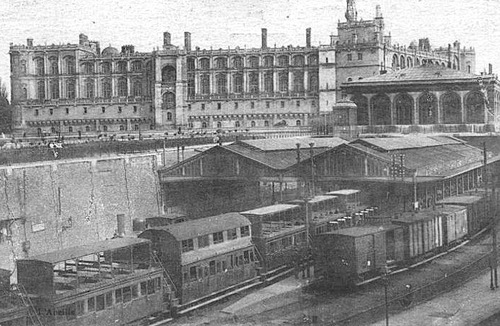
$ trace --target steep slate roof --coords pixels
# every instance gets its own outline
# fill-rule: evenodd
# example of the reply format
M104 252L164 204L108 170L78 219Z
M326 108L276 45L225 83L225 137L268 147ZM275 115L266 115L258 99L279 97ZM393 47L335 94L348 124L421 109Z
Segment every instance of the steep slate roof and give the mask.
M400 84L420 82L431 83L447 81L456 81L460 80L465 81L475 81L478 76L462 71L454 70L449 68L435 65L423 65L403 69L386 73L387 74L373 76L351 82L344 83L344 86L367 86L371 84L380 84L378 83L391 84L393 83Z
M238 213L233 212L220 215L187 221L171 225L147 229L146 232L153 230L162 230L171 234L179 241L190 239L200 236L235 228L250 225L250 221L244 216Z

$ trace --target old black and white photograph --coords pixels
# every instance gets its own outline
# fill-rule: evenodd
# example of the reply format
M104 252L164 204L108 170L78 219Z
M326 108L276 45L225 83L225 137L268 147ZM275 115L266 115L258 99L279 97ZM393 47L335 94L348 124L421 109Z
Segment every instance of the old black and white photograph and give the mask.
M500 198L500 1L491 0L274 0L147 0L2 0L0 10L0 326L215 326L296 325L351 326L500 326L500 302L498 245Z

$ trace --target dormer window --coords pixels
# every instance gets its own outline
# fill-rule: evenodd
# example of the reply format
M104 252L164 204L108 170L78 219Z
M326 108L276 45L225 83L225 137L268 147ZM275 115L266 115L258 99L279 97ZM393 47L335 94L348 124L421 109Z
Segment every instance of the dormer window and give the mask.
M182 240L181 245L181 249L183 253L186 252L192 251L194 250L194 246L193 239L189 239L185 240Z

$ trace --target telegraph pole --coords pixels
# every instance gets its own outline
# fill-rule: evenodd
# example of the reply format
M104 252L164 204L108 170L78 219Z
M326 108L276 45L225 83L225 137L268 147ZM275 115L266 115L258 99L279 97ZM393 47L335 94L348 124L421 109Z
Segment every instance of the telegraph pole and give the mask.
M315 195L315 183L314 166L314 161L313 159L314 153L313 151L314 143L310 143L310 152L311 170L311 196L314 197Z
M491 262L490 260L491 267L490 288L493 290L498 288L498 279L497 256L497 243L496 220L496 206L494 202L493 193L492 191L489 200L489 211L491 215L492 223L491 222L492 242L492 249ZM483 142L483 156L484 160L483 173L483 179L485 184L486 194L486 198L488 201L488 174L487 159L486 142Z

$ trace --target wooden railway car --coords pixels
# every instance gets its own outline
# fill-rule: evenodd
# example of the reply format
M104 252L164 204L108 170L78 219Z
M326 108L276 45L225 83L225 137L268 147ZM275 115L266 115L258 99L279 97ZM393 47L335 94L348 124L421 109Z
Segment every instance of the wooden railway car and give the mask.
M436 211L442 215L443 220L443 243L446 245L450 245L464 239L468 234L468 225L467 210L464 206L450 205L442 205L444 206L436 207Z
M351 287L368 278L379 274L384 267L393 263L404 259L403 244L403 228L393 225L386 225L382 226L364 226L349 228L327 233L321 234L317 236L319 246L315 254L315 266L316 270L325 280L329 284L338 287Z
M64 249L23 259L17 261L18 282L30 297L41 320L43 325L64 325L68 326L99 325L124 325L167 310L168 303L164 301L165 285L162 268L153 268L151 263L150 242L144 239L132 238L116 238L86 245Z
M327 192L326 195L338 197L339 201L339 210L347 212L352 212L357 211L361 209L361 191L356 189L343 189Z
M469 235L473 235L489 225L492 221L489 202L482 192L477 192L477 193L454 196L445 198L437 202L437 208L440 205L456 205L465 207L467 210L467 227Z
M403 227L404 233L404 253L406 261L410 261L425 255L442 247L444 243L444 239L443 216L440 214L431 210L426 210L424 211L402 213L397 219L393 219L392 223Z
M301 205L295 205L279 204L259 208L241 213L251 221L253 229L253 234L252 238L263 263L264 274L286 265L293 266L299 261L306 258L308 254L308 242L306 234L306 226L304 223L304 218L300 215L301 209Z
M133 231L138 234L145 230L149 228L169 225L183 222L187 220L187 217L183 214L178 214L167 214L159 216L146 218L147 219L137 219L133 220Z
M240 213L229 213L221 215L187 221L166 226L147 229L138 236L142 238L153 241L153 247L162 265L166 269L173 281L181 304L185 305L195 300L201 300L205 297L252 279L256 276L258 264L251 239L253 230L250 221Z

